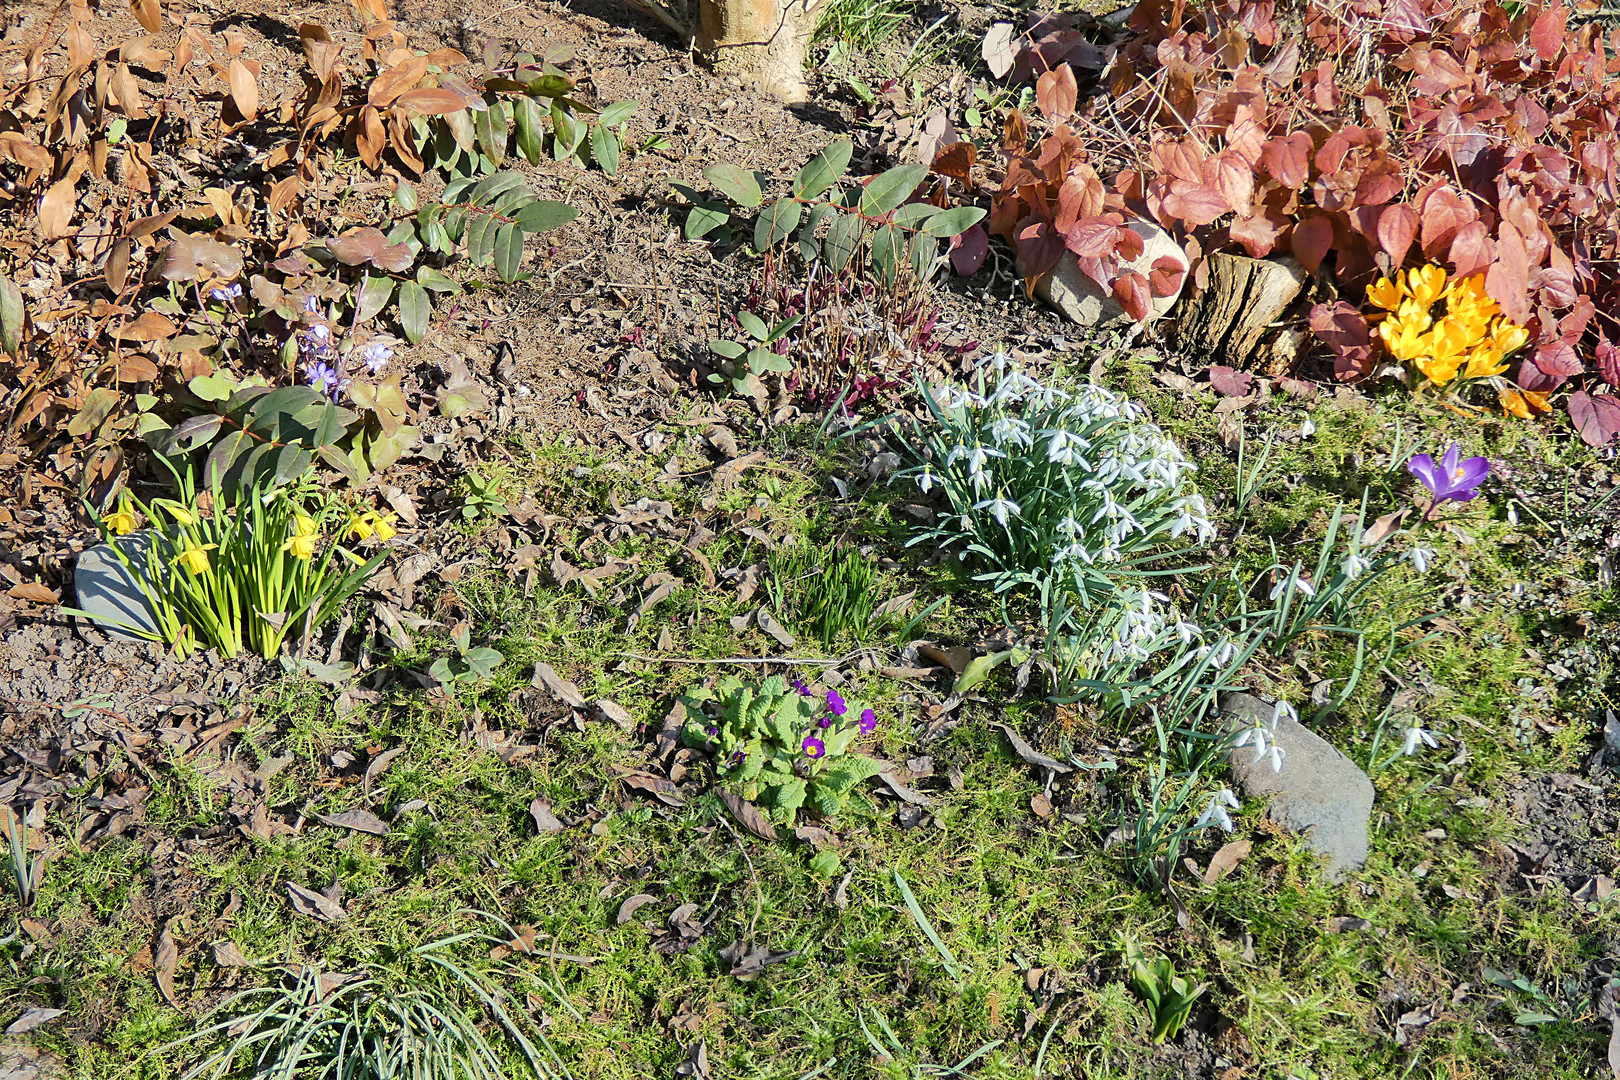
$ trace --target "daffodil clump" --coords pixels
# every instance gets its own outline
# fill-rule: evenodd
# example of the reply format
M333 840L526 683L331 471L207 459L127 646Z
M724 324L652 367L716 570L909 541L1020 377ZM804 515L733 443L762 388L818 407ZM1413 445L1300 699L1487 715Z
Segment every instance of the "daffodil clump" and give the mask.
M1425 265L1378 281L1367 289L1367 302L1383 310L1372 315L1385 348L1397 360L1410 363L1434 386L1445 386L1459 379L1494 379L1508 369L1508 358L1528 342L1528 330L1509 321L1485 289L1483 274L1450 280L1443 266Z
M330 619L386 558L385 543L397 533L393 515L372 510L356 513L335 502L313 507L287 489L250 488L231 502L219 484L214 485L209 511L202 510L191 475L174 472L178 498L136 499L126 490L98 520L103 537L140 586L156 630L119 622L121 628L161 642L184 657L200 646L213 646L230 658L249 647L267 659L277 656L288 634L304 634ZM362 541L378 549L368 558L343 545L344 540Z

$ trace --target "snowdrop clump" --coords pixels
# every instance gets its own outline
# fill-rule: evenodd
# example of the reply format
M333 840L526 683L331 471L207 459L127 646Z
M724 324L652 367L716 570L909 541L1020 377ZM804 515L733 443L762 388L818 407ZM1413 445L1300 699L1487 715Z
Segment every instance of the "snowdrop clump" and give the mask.
M978 561L999 590L1074 570L1131 565L1175 541L1205 543L1215 534L1203 501L1191 483L1195 467L1136 403L1091 383L1068 389L1041 384L1000 353L991 357L975 388L949 383L933 388L928 398L934 424L916 449L922 463L907 472L924 493L940 487L951 501L953 515L924 538L958 546L961 557Z

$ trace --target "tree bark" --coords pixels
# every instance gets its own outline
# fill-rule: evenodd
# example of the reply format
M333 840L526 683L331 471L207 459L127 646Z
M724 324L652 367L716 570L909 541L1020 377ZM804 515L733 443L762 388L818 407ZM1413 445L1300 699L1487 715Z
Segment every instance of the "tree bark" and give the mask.
M1207 287L1184 304L1182 314L1175 322L1180 345L1189 351L1218 358L1219 362L1243 369L1255 355L1273 324L1300 294L1308 277L1292 257L1259 260L1216 252L1209 257Z
M736 75L788 103L802 102L809 96L803 75L809 39L814 28L815 15L824 0L698 0L699 19L694 42L700 57L716 71Z

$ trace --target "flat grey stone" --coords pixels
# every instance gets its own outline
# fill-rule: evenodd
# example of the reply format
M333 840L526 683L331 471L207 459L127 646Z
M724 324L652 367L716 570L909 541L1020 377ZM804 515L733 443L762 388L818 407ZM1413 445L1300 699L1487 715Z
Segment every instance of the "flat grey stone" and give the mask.
M1132 321L1110 291L1103 289L1081 269L1074 254L1066 249L1054 269L1036 280L1034 295L1056 309L1071 321L1087 326L1107 326ZM1185 251L1165 230L1150 222L1132 221L1127 226L1144 239L1143 251L1138 258L1121 266L1121 272L1136 271L1147 277L1157 259L1169 257L1182 266L1181 282L1171 296L1152 298L1148 322L1162 317L1174 306L1185 283L1188 261Z
M1323 739L1287 716L1279 718L1274 739L1285 753L1281 771L1273 771L1269 755L1257 762L1250 748L1235 748L1230 759L1235 779L1246 796L1269 801L1269 816L1290 830L1303 836L1306 844L1325 858L1327 876L1334 881L1363 865L1369 852L1368 827L1375 791L1368 777L1348 758ZM1220 705L1224 723L1234 732L1269 722L1274 706L1250 695L1230 692L1221 696Z
M157 626L154 614L143 593L136 577L120 561L109 544L99 544L81 553L75 567L74 584L79 608L88 613L98 628L113 638L124 640L142 640L109 619L116 619L156 632ZM138 530L116 540L122 550L138 565L143 561L147 541L145 530Z
M60 1080L67 1076L66 1063L60 1056L46 1049L33 1046L19 1039L2 1039L0 1043L0 1080Z

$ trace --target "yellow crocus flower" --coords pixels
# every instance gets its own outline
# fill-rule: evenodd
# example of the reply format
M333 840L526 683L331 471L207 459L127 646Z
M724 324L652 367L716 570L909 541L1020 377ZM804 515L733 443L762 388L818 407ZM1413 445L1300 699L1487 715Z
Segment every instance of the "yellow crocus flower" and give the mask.
M1426 311L1442 296L1445 290L1447 276L1444 268L1433 264L1420 267L1414 267L1408 273L1408 291L1413 299Z
M1366 297L1368 302L1387 311L1395 311L1399 306L1403 293L1399 284L1387 277L1381 278L1367 289Z
M1502 354L1492 341L1475 347L1470 353L1463 375L1468 378L1484 378L1499 375L1507 369L1508 365L1503 359Z
M110 532L118 536L126 535L134 530L137 524L135 516L127 495L120 497L116 509L103 516L100 520L105 524Z

